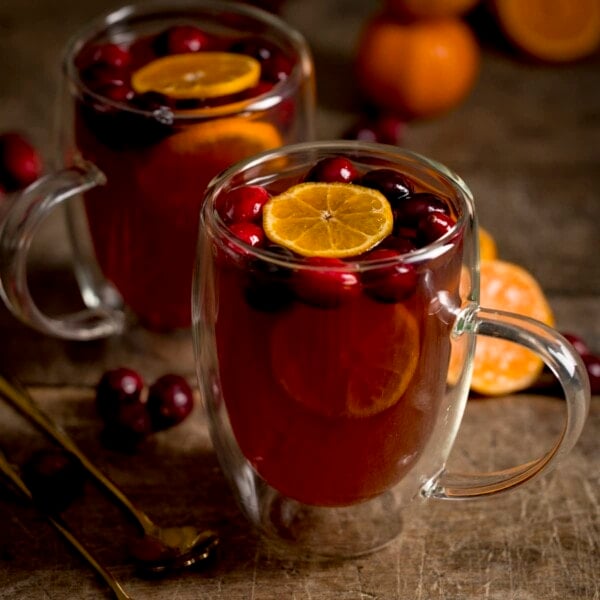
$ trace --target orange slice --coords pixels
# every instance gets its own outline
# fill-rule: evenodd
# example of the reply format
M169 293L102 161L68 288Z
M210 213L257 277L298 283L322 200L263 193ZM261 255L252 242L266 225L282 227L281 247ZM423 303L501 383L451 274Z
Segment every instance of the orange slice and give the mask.
M600 45L600 2L596 0L494 0L495 13L500 25L509 39L520 49L538 59L555 62L565 62L581 58L590 54Z
M285 192L272 198L263 208L263 224L266 235L270 240L303 256L314 256L339 258L359 255L372 247L392 232L393 216L389 202L379 191L352 184L342 183L302 183L290 188Z
M480 251L480 259L482 260L487 259L496 259L498 255L496 243L494 239L490 233L485 228L479 227L478 231Z
M196 98L201 99L218 97L237 93L256 85L260 77L260 63L255 59L247 55L223 52L198 52L168 56L152 61L132 74L132 88L139 93L154 91L176 99Z
M528 388L537 380L543 367L543 363L539 357L531 351L512 342L479 335L477 339L471 390L486 395L497 395L508 394ZM500 260L483 260L481 264L480 279L480 303L482 307L512 312L536 319L548 325L553 325L554 321L551 309L540 286L531 274L520 266Z
M221 119L217 119L189 126L178 133L167 138L142 155L135 173L139 184L149 199L155 198L162 204L167 197L172 204L180 203L196 207L196 203L190 203L190 198L201 198L205 188L211 179L220 172L234 163L259 152L281 146L283 140L277 129L269 123L236 117Z
M373 416L395 405L405 392L416 370L420 351L419 330L415 319L402 304L382 304L378 309L377 320L360 319L357 314L333 315L329 311L316 310L299 304L297 309L281 315L272 331L271 344L271 362L274 375L290 397L312 412L329 417L348 417L357 418Z

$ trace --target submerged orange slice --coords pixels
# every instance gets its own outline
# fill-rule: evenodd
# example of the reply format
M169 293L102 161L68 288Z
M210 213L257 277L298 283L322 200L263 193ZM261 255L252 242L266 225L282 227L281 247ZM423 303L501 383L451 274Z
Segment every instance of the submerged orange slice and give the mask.
M218 97L237 93L256 85L260 77L260 63L255 59L247 55L223 52L199 52L167 56L153 61L136 71L132 77L132 86L136 92L143 93L151 91L158 92L175 99L195 98L200 99Z
M494 0L493 4L499 23L509 39L519 48L532 56L546 61L563 62L577 59L591 54L600 44L600 2L596 0Z
M141 157L136 174L139 184L149 199L157 197L162 205L165 197L174 204L179 202L196 207L196 203L190 203L190 198L201 198L208 183L217 174L234 163L262 151L282 146L282 138L277 129L269 123L236 117L221 119L217 119L189 126L179 133L172 135L153 147Z
M543 361L530 350L511 342L490 337L478 336L477 340L471 389L476 392L487 395L503 395L526 389L536 381L543 367ZM540 286L531 274L520 266L500 260L482 260L480 276L480 303L482 307L512 312L536 319L548 325L553 325L554 321L551 309Z
M377 322L345 314L343 318L332 317L330 312L299 305L294 311L281 315L274 327L271 338L271 362L274 375L290 397L310 411L328 417L348 417L357 418L373 416L395 405L408 388L417 367L420 351L420 337L417 323L413 315L401 304L382 304L378 311ZM295 311L306 311L306 318Z
M263 207L263 224L266 235L270 240L303 256L314 256L339 258L359 255L372 247L392 232L393 216L389 202L379 191L352 184L342 183L303 183L292 187L280 195L274 197Z

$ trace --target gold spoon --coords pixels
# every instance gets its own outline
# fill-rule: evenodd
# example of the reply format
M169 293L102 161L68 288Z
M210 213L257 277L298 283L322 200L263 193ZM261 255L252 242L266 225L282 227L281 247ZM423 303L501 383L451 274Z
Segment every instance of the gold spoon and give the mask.
M49 521L57 530L82 556L95 570L111 589L118 600L133 600L124 590L119 583L98 561L93 555L75 535L70 531L65 523L57 516L46 515ZM31 501L33 501L33 497L30 491L18 473L11 465L2 450L0 450L0 471L10 483L14 485L20 493Z
M169 527L159 527L142 511L133 504L122 491L83 454L62 428L51 420L37 405L23 386L14 380L9 381L6 376L0 375L0 396L4 397L12 406L65 449L78 459L85 470L116 499L138 524L144 535L141 545L152 549L151 556L136 556L141 568L156 574L162 574L174 569L185 568L212 557L219 542L216 532L209 530L200 531L195 526Z

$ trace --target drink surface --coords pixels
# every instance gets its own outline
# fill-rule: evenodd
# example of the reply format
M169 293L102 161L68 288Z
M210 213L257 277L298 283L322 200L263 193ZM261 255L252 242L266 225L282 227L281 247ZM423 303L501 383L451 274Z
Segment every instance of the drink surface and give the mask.
M156 329L187 327L190 323L191 276L195 254L200 206L206 186L213 176L243 157L277 146L293 137L295 103L290 97L277 99L268 110L239 112L250 101L269 93L290 75L295 65L290 52L248 31L242 34L214 32L209 29L182 23L141 36L90 43L82 48L74 61L83 90L75 102L75 143L82 157L96 164L107 177L107 185L85 194L88 223L99 267L143 324Z
M450 348L450 322L439 313L439 291L443 289L450 302L459 305L459 285L462 257L462 238L451 201L419 187L418 183L391 169L360 169L341 156L324 160L295 180L277 182L266 188L247 186L228 191L216 199L216 208L232 238L215 246L216 340L222 394L234 435L243 454L262 478L282 494L312 505L339 506L364 501L386 491L409 473L428 445L445 390ZM373 234L363 203L373 200L373 190L390 206L391 232L380 222L383 238L356 255L345 255L344 243L363 244L357 237L343 238L330 228L323 246L305 232L338 220L336 227L350 227L356 214L359 226ZM444 235L448 241L443 252L425 261L411 261L409 257ZM319 206L321 223L316 224L293 203L297 200ZM271 260L248 252L247 244L271 254ZM327 192L329 210L323 211L318 195ZM295 221L300 222L305 234L297 234Z

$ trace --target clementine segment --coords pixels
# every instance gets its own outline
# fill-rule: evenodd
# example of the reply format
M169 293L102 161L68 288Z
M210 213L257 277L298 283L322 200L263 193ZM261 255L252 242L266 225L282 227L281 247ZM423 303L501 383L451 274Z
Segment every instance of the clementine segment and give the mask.
M496 243L493 237L488 230L480 226L478 229L479 244L480 252L480 260L489 259L496 259L498 256Z
M498 22L508 38L517 48L538 59L553 62L566 62L584 57L594 52L600 45L600 2L596 0L494 0L493 5Z
M368 23L359 40L356 65L358 81L361 89L366 98L381 108L393 111L408 119L430 117L453 108L465 98L473 86L479 70L480 54L478 43L468 26L457 18L430 19L405 22L381 15Z
M409 17L420 18L456 16L466 12L474 7L478 4L479 0L386 0L386 10L392 14L402 17L407 16Z
M476 392L487 395L498 395L507 394L525 389L533 384L539 376L543 366L541 359L531 351L514 343L492 337L478 336L477 340L471 389ZM480 305L486 308L512 312L532 318L551 326L554 322L552 311L538 283L530 273L518 265L500 260L482 260L480 274Z

